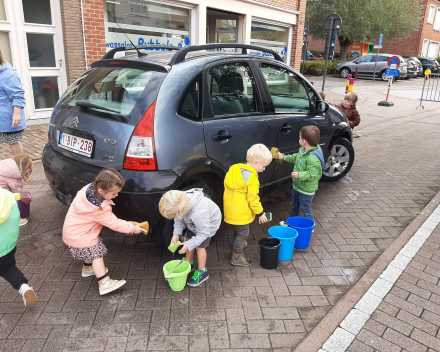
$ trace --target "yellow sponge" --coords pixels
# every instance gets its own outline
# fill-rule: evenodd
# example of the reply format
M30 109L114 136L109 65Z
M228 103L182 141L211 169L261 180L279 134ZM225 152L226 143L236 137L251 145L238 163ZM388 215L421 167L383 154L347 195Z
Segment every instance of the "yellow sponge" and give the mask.
M275 147L272 147L271 150L272 157L275 159L275 163L280 164L284 161L280 159L279 159L277 154L279 151L279 149ZM283 155L284 157L284 154Z
M133 225L141 227L144 231L145 229L144 233L147 235L149 231L149 223L146 221L141 223L134 221L128 221L128 222L133 224Z

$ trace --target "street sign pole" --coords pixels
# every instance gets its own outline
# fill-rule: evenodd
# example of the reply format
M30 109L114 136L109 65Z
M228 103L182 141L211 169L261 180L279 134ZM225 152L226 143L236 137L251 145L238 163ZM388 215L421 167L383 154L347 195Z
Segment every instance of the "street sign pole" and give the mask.
M332 33L331 29L333 28L333 24L334 20L332 17L331 20L330 32L328 35L328 42L327 47L325 52L326 58L324 75L323 79L322 92L324 92L326 76L328 64L328 58L330 49L330 45L332 38L331 33Z
M373 82L375 81L376 73L377 61L380 48L382 45L383 34L380 34L379 38L379 42L377 50L375 66L374 67Z

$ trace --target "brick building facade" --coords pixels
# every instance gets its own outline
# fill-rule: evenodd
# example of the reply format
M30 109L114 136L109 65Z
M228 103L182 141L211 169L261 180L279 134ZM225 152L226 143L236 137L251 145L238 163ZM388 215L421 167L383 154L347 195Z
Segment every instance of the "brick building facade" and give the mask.
M438 57L440 49L440 0L423 0L423 4L425 9L423 18L419 29L409 36L405 38L396 38L389 40L384 36L381 52L406 56ZM324 50L325 44L325 40L309 40L308 50ZM377 44L378 42L378 38L371 38L370 42ZM339 43L337 43L335 50L339 52L340 48Z
M215 0L189 0L187 1L166 1L166 5L176 10L181 6L186 9L191 17L191 43L198 44L203 44L210 41L205 34L208 19L203 18L217 12L237 16L237 42L241 42L253 44L251 36L253 21L256 20L274 28L283 27L287 31L289 40L285 45L289 52L284 54L289 60L290 65L298 69L300 64L306 5L306 0L267 0L263 1L237 0L228 0L220 2ZM107 17L103 0L61 0L61 14L63 25L63 34L68 84L70 83L93 62L99 60L109 48L109 37L113 37L114 33L106 26L106 22L110 22ZM125 29L132 30L132 24L124 23L116 16L118 23ZM160 0L148 3L162 4ZM138 37L129 35L133 41Z

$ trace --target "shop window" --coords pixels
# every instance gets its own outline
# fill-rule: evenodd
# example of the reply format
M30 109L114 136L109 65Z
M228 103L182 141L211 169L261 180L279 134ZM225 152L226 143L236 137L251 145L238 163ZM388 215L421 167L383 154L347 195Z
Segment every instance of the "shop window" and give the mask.
M292 72L281 67L263 63L261 66L262 73L270 92L272 98L274 109L276 113L305 112L310 112L310 106L309 95L305 88L303 80Z
M50 0L22 0L24 16L25 23L43 24L52 25L51 13Z
M104 1L104 5L106 26L106 49L109 50L116 47L130 45L124 33L128 35L131 41L136 45L150 45L157 44L178 46L182 47L190 45L190 27L191 10L166 4L149 1L119 0L114 2ZM118 26L115 21L119 24L122 30Z
M4 4L4 0L0 0L0 21L5 21L7 20L5 10Z
M428 24L432 24L434 20L435 13L436 7L435 5L430 5L430 7L428 15L427 22Z
M2 54L4 59L12 65L13 65L13 63L10 46L9 36L9 32L0 32L0 46Z
M27 33L27 39L30 67L56 67L55 56L54 48L53 35L43 34L37 34Z
M285 62L287 60L288 42L290 27L285 27L277 26L260 22L252 21L251 32L251 44L261 46L276 51L282 58ZM258 55L268 55L260 52L252 52L250 53Z
M57 77L32 77L32 84L34 100L35 109L41 109L54 108L59 98L58 79Z

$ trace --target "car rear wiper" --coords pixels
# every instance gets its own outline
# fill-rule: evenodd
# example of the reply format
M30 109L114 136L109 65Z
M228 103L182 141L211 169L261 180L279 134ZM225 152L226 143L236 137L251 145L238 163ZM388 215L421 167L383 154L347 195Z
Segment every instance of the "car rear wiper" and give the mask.
M74 104L77 106L88 108L94 108L103 110L120 114L120 111L117 111L112 109L106 108L96 104L85 102L84 102L79 101Z

